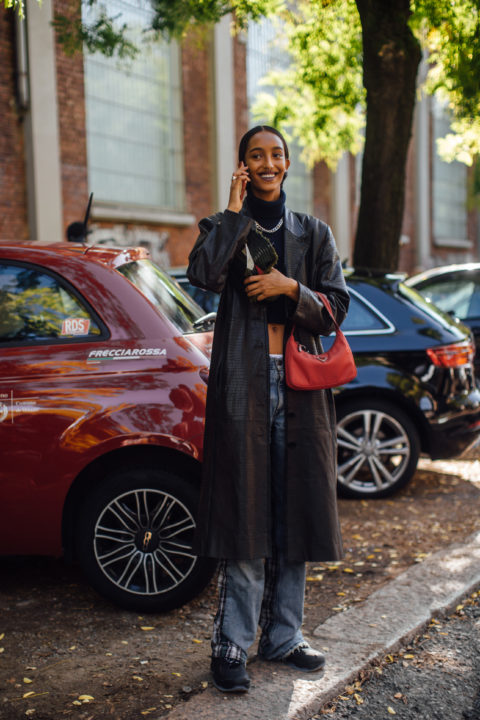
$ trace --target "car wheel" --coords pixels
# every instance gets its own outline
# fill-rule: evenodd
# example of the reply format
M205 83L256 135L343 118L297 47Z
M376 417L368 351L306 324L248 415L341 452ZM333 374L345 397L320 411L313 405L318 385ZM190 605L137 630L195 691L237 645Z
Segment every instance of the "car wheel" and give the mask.
M211 560L197 557L192 550L198 492L184 480L169 473L149 467L139 467L116 472L107 477L85 499L78 515L76 530L76 550L79 561L93 587L116 604L128 609L144 612L166 611L186 603L202 590L210 580L215 569L215 563Z
M337 412L338 471L337 476L339 493L345 497L385 497L397 491L410 480L416 470L420 449L418 433L414 425L404 412L390 403L378 400L361 399L340 407Z

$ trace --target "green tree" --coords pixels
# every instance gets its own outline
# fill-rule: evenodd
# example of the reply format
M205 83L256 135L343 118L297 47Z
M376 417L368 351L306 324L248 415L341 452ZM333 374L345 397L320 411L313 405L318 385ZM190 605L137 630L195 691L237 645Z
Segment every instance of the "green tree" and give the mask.
M479 0L313 0L298 2L296 12L283 15L292 63L288 72L271 74L267 81L275 91L275 97L265 94L259 98L256 108L257 115L290 127L304 149L304 159L310 162L324 160L333 168L343 151L357 152L360 138L358 127L360 116L366 120L360 203L353 258L354 265L392 270L398 267L399 245L403 216L406 161L418 88L418 69L423 53L428 64L425 91L439 95L447 105L452 116L452 132L439 143L439 151L446 161L456 159L471 165L480 150L480 61Z

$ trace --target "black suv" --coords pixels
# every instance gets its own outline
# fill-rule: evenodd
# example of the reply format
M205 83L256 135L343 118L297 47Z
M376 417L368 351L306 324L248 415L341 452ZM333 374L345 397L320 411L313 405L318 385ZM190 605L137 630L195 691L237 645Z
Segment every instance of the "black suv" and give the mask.
M338 463L338 488L341 495L353 497L384 497L404 486L414 474L420 453L436 460L456 457L477 441L480 433L480 392L476 387L473 361L475 348L469 329L425 300L414 290L403 283L403 275L346 271L346 278L351 298L350 309L342 328L350 343L358 369L358 378L334 391L337 415ZM214 310L220 296L190 287L184 272L178 271L173 274L183 287L208 311ZM322 340L326 349L333 341L333 337Z

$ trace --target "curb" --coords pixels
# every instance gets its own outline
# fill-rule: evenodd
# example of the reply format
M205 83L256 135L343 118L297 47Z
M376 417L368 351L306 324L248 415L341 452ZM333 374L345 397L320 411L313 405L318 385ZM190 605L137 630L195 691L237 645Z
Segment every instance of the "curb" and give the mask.
M413 566L383 587L372 593L365 602L330 618L314 630L315 647L328 649L326 671L320 676L316 674L299 676L294 670L255 660L248 665L252 684L248 695L223 695L211 687L184 704L177 706L167 717L171 720L308 720L328 702L337 696L372 662L397 649L422 631L433 616L445 614L457 604L460 599L480 585L480 533L476 533L461 545L453 545L432 555L419 564Z

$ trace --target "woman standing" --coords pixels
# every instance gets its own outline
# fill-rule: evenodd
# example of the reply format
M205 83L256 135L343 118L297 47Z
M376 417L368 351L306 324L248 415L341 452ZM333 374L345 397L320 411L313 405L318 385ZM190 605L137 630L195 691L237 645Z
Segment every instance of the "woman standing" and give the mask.
M296 337L312 352L322 352L318 335L329 335L333 324L315 290L326 294L339 324L347 313L349 299L331 229L318 219L286 209L283 187L290 161L287 144L277 129L258 125L245 134L239 145L239 164L232 177L228 209L199 222L200 234L189 258L188 278L195 285L221 293L214 336L207 399L202 486L195 551L202 556L220 558L219 601L212 637L212 670L215 687L226 692L248 691L249 683L246 665L248 647L254 642L258 625L262 631L257 654L264 660L283 662L302 671L320 670L325 657L305 643L302 632L306 561L338 560L342 554L336 502L336 442L334 405L331 391L294 391L285 386L283 362L284 344L294 322ZM238 258L254 233L269 237L279 261L269 273L238 277Z

